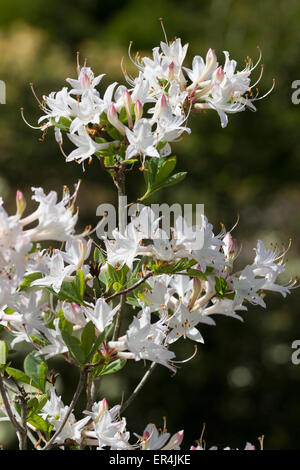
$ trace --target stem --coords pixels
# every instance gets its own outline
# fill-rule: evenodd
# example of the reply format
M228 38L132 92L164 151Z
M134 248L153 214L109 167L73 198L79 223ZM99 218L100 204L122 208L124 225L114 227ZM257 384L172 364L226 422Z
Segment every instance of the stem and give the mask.
M23 429L23 431L20 436L20 450L27 450L27 418L28 412L27 408L26 399L25 398L21 396L20 398L21 418Z
M11 409L9 402L3 382L3 378L1 374L0 375L0 391L7 414L13 426L15 427L19 441L19 447L21 451L22 449L22 437L24 433L24 430L26 434L26 430L19 424L14 415Z
M120 414L129 406L139 393L150 377L155 368L157 364L158 363L153 362L152 363L147 372L146 372L141 380L131 395L125 402L122 406L120 410Z
M87 405L86 410L91 411L93 405L97 398L97 396L99 391L101 378L99 378L93 379L93 371L89 370L87 377L87 387L86 391L87 399ZM86 364L86 367L90 367L97 366L96 362L95 364ZM98 361L101 362L103 361Z
M126 294L122 294L120 298L120 306L119 310L117 314L114 332L113 335L112 341L116 341L119 338L121 326L122 316L126 303Z
M87 389L86 387L87 402L86 409L89 411L91 411L92 405L93 404L92 399L92 394L91 390L92 386L92 373L89 371L87 375Z
M126 227L126 205L124 204L125 190L125 176L124 169L120 168L118 172L117 171L115 175L114 182L118 190L118 226L120 234L124 235ZM126 304L126 294L122 294L120 298L120 308L117 314L115 327L113 335L113 341L115 341L119 336L120 331L123 312Z
M68 410L62 423L59 428L48 442L44 448L41 450L50 450L55 440L59 435L63 429L67 421L77 402L80 396L82 391L85 384L86 377L86 373L85 371L80 373L80 379L76 390Z
M123 168L121 167L116 173L114 178L114 182L117 188L118 192L118 226L120 234L124 235L126 227L126 206L124 203L124 198L126 197L125 190L125 173Z
M135 289L149 278L155 274L152 272L151 272L149 273L130 287L127 287L129 288L122 290L124 291L117 292L114 294L113 294L105 299L106 301L107 302L120 295L122 295L126 294Z

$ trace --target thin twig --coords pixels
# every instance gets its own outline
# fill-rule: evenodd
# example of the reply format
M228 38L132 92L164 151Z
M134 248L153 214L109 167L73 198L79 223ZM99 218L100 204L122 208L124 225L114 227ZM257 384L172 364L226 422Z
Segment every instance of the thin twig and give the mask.
M145 276L133 285L121 291L115 293L105 299L106 303L107 302L113 299L118 296L127 294L128 293L135 289L144 282L152 276L154 275L154 272L150 272Z
M21 449L21 437L24 432L24 430L20 424L19 424L14 415L11 409L9 402L3 382L3 378L1 374L0 375L0 391L7 414L12 424L15 428L16 429L19 440L20 447Z
M154 370L157 364L158 363L153 362L152 363L147 372L146 372L141 380L131 395L125 402L122 406L120 410L120 414L129 406L139 393L146 383Z
M125 234L127 220L126 222L126 212L125 208L123 204L123 198L126 194L125 193L125 176L124 169L121 167L118 172L115 173L114 178L114 183L117 188L118 192L118 228L121 235ZM120 306L119 310L117 314L115 327L113 335L113 340L117 339L119 335L121 327L121 323L123 314L126 304L126 294L120 294Z
M59 428L52 437L43 448L42 450L50 450L54 444L54 442L59 435L63 429L80 396L86 381L86 371L84 371L80 373L80 379L76 390L68 410L66 414L62 423Z

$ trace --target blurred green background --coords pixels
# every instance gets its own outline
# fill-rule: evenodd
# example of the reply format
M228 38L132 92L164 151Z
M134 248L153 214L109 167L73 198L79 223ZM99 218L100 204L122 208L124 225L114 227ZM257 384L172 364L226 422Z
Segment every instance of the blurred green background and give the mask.
M73 185L79 177L83 178L78 200L81 226L97 222L95 212L99 203L117 201L110 179L95 160L82 177L81 167L73 163L66 164L50 131L43 142L39 141L40 133L27 127L21 119L19 108L24 106L27 119L34 125L41 114L28 86L32 81L39 96L61 88L66 77L75 77L76 50L80 52L97 74L106 73L103 86L115 80L124 82L119 70L122 56L130 70L131 65L126 55L130 39L142 54L148 54L163 38L158 18L163 16L169 40L178 36L190 44L186 65L190 64L193 55L205 55L209 47L215 49L222 64L222 51L227 49L242 69L245 56L257 57L257 44L262 49L265 72L260 84L261 95L269 89L275 76L277 86L271 95L258 103L258 113L247 112L230 116L228 128L221 129L218 116L213 111L197 115L190 122L193 131L190 137L172 147L178 158L178 169L189 171L184 182L157 195L154 202L204 203L206 214L218 233L221 221L229 230L240 214L240 223L233 233L243 247L238 263L251 263L257 239L286 244L292 238L286 280L300 272L299 212L300 194L300 150L299 139L300 107L291 103L291 83L300 77L300 5L298 0L245 2L234 0L191 0L111 1L82 0L72 1L13 0L9 2L0 0L0 79L7 83L7 104L0 107L0 194L5 198L7 211L15 211L15 192L19 187L30 200L30 186L37 186L60 191L64 184ZM208 445L228 445L241 448L247 440L257 445L257 437L264 434L266 447L275 449L300 448L300 368L291 363L291 343L300 337L299 289L286 299L277 294L267 296L267 310L250 306L244 324L231 319L217 317L217 327L201 327L206 343L199 346L197 357L183 366L173 379L166 368L158 368L138 398L127 410L128 428L141 434L148 421L161 425L165 415L170 433L185 428L184 448L188 448L200 436L203 422L207 426L205 436ZM127 396L145 371L141 363L129 363L121 373L103 380L102 390L112 405L120 402L121 392ZM66 403L70 400L76 381L74 370L60 361L49 361L61 374L58 385ZM143 177L137 170L130 175L127 186L130 199L143 193ZM11 445L9 425L0 423L0 441L6 448ZM193 351L193 344L177 344L178 359L186 359ZM73 147L65 141L65 152Z

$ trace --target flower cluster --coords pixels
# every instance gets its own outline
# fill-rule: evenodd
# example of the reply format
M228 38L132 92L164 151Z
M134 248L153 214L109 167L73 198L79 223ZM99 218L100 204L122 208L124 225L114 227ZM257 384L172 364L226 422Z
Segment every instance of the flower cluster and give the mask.
M115 82L109 85L102 97L96 88L105 74L95 76L90 67L77 65L78 79L66 78L71 89L64 87L59 91L43 97L43 101L39 103L44 113L39 120L40 128L44 130L51 126L55 127L56 140L62 145L62 131L67 132L67 136L76 147L69 155L65 155L67 162L76 160L79 164L95 155L100 158L107 155L118 155L119 159L130 161L140 157L143 161L147 156L156 158L169 155L171 151L170 143L178 140L183 134L192 132L186 123L191 112L211 109L217 112L221 120L222 127L226 127L229 114L240 112L246 109L256 110L254 102L262 98L252 93L261 77L263 69L256 83L251 83L251 74L260 62L261 56L254 66L249 57L243 70L237 70L237 62L229 57L229 52L224 51L225 59L224 65L220 65L213 49L208 49L205 59L197 55L192 59L192 68L183 67L189 44L183 46L179 37L172 42L161 42L160 47L154 47L152 58L137 56L133 59L129 48L129 55L139 72L136 78L131 77L123 70L128 86L120 85Z
M2 410L16 428L21 450L25 448L28 436L37 448L74 448L163 450L179 449L183 438L183 430L171 436L166 430L160 431L152 424L148 424L142 435L135 434L137 441L130 444L130 434L126 429L126 419L120 416L135 397L156 365L163 365L175 373L177 360L171 346L180 339L203 343L200 324L215 325L214 315L223 315L242 320L240 313L246 311L251 304L265 307L265 291L274 291L286 296L296 282L281 285L276 278L285 271L284 260L286 251L266 249L262 241L258 240L253 262L237 272L234 263L240 248L230 232L223 229L217 235L204 214L195 226L188 225L183 217L177 217L170 235L165 231L164 220L147 207L138 210L126 226L121 202L127 168L140 158L147 186L145 195L139 198L140 202L159 189L181 181L186 174L171 175L176 163L175 157L166 158L171 152L170 143L191 132L187 125L187 119L193 110L214 109L219 114L223 128L227 125L227 114L255 108L249 77L255 67L249 60L244 70L236 71L236 64L225 51L225 65L220 66L212 49L207 52L205 60L197 55L193 60L191 69L183 66L188 47L177 39L153 49L153 57L136 58L134 62L140 73L133 79L124 71L129 87L112 83L101 97L96 88L104 75L95 76L88 66L78 67L78 79L66 79L70 86L44 97L40 105L44 113L40 120L40 129L45 130L53 125L56 138L62 150L62 132L67 132L67 137L77 146L65 159L81 163L95 156L112 177L119 192L119 227L113 230L111 240L106 236L96 241L91 236L95 231L89 227L80 234L74 232L79 213L75 209L78 184L73 195L64 187L62 201L58 200L56 191L45 194L43 188L32 188L32 198L38 205L35 211L25 216L26 200L19 190L16 195L17 213L9 217L0 198L0 331L5 331L8 339L0 341L0 390L3 400ZM122 406L117 405L110 409L105 398L98 402L97 384L99 379L122 370L128 360L151 362L150 368L132 395ZM60 356L80 370L80 380L70 406L64 406L54 387L56 374L48 370L47 359ZM8 357L11 348L21 342L27 342L33 348L24 361L24 371L11 367ZM83 418L77 421L74 414L74 407L86 384L87 403ZM128 320L124 328L121 321L128 312ZM52 247L43 248L44 241L50 243ZM36 443L31 431L35 432L39 438ZM200 444L192 450L203 449Z

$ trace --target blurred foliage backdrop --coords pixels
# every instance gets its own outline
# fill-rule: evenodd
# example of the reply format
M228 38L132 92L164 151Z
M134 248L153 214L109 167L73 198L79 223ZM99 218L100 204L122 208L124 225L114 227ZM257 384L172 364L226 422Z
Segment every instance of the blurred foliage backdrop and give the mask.
M80 166L73 163L66 164L50 132L42 143L40 133L27 127L21 119L19 108L24 106L26 117L34 125L41 114L28 85L32 81L39 96L61 88L66 77L75 77L76 50L97 73L107 73L102 85L114 80L121 82L120 63L122 56L130 70L127 49L130 39L134 42L134 48L146 55L163 37L158 18L163 16L169 40L177 36L190 43L188 59L197 54L205 56L207 49L212 46L220 57L223 50L229 50L242 69L245 56L258 57L257 44L262 48L265 73L260 85L262 95L271 86L272 78L276 78L276 88L270 96L258 103L258 113L246 112L231 116L229 126L221 130L218 116L213 111L198 115L191 120L192 136L174 146L179 169L190 172L184 182L157 195L155 202L205 203L205 213L219 231L220 221L230 229L240 214L240 222L233 235L242 243L241 262L251 262L257 238L287 245L290 237L293 243L289 253L288 275L298 275L300 264L300 221L298 216L300 199L300 150L299 139L300 107L291 103L291 82L300 78L300 5L298 0L242 2L237 0L163 0L140 1L54 0L46 3L42 0L0 0L0 78L7 83L7 104L0 107L0 194L5 198L7 211L14 211L15 192L19 187L30 200L30 186L40 186L60 192L64 184L73 185L82 174ZM291 343L300 337L299 289L286 300L279 295L269 295L267 311L251 306L243 324L231 319L217 318L217 327L201 327L206 343L198 348L197 357L183 366L172 379L167 368L158 368L139 397L126 412L129 428L141 433L149 421L162 426L162 417L166 415L169 432L185 428L185 447L200 436L203 422L207 424L205 438L208 444L242 446L247 439L258 445L257 437L264 433L266 448L284 449L300 447L300 368L291 363ZM95 211L98 203L116 201L115 192L110 180L95 160L84 175L78 202L80 209L80 224L96 223ZM129 393L145 371L141 363L128 365L122 373L104 379L101 389L112 405L121 401L120 392ZM58 385L65 401L69 401L77 379L72 370L61 361L51 361L61 374ZM128 193L131 199L143 193L143 179L138 170L129 176ZM0 441L9 447L10 424L0 424ZM187 347L177 346L178 358L186 359L193 350L192 343ZM66 141L64 150L71 148ZM15 360L22 360L19 352Z

